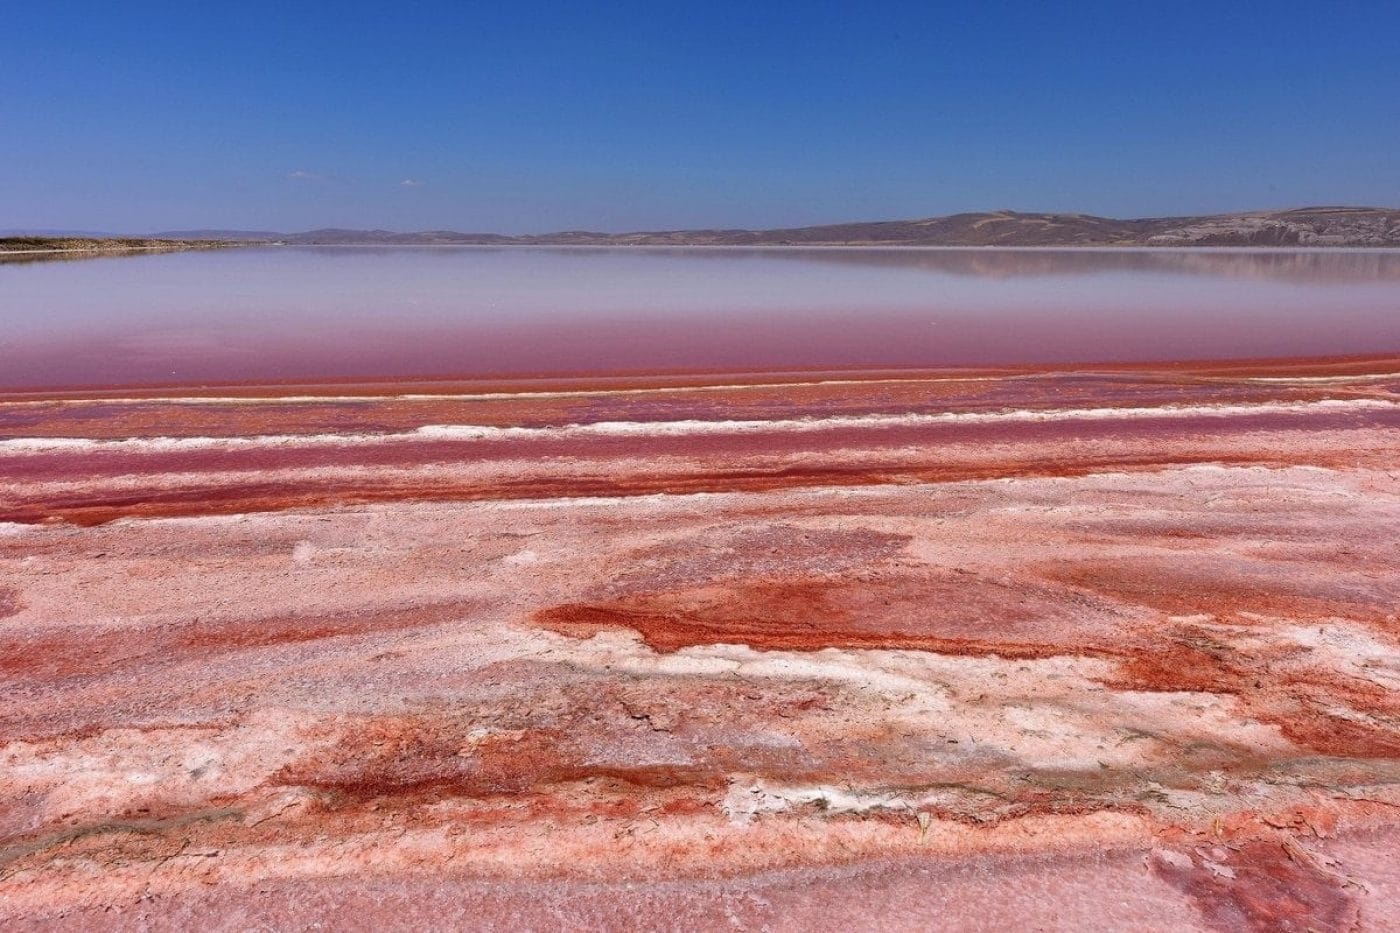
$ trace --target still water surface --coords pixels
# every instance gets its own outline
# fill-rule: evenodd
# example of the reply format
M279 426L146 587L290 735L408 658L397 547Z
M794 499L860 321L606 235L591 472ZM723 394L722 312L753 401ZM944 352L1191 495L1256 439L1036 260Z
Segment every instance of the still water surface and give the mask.
M0 263L0 387L625 371L882 367L1282 357L1400 351L1400 252L1329 251L1013 250L1002 249L298 248L283 247L45 262Z

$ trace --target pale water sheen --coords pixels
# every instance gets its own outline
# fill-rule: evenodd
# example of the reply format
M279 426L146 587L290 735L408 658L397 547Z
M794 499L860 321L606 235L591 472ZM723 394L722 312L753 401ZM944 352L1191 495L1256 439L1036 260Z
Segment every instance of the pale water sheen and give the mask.
M726 369L857 368L1311 356L1400 352L1400 252L1302 251L538 248L298 248L284 247L0 265L0 386L72 385Z

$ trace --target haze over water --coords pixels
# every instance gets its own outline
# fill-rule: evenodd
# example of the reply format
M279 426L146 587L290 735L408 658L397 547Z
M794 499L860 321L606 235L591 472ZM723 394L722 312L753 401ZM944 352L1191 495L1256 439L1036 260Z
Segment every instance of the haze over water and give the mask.
M672 248L290 247L237 249L90 260L0 263L0 386L9 387L693 370L945 366L1305 356L1400 352L1400 253L1344 251Z

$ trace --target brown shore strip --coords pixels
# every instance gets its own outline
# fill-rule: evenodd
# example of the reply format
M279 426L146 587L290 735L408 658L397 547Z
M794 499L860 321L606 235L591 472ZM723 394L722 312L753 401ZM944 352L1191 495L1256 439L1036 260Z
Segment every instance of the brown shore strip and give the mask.
M234 241L185 239L154 237L87 237L65 236L0 236L0 263L18 263L95 258L99 257L200 250L220 249L253 244Z
M1340 356L1139 361L1091 361L1068 364L1013 364L975 367L838 369L813 367L758 371L744 368L664 371L642 370L607 373L520 373L495 377L363 378L206 383L195 385L177 382L103 386L62 386L0 389L0 401L48 401L81 399L233 396L250 399L288 395L361 396L375 398L425 392L460 393L513 393L535 391L605 391L719 386L760 387L768 385L829 380L868 382L898 379L941 381L960 378L1052 375L1082 372L1123 373L1141 377L1161 373L1182 377L1276 377L1363 375L1400 372L1400 355L1394 352Z

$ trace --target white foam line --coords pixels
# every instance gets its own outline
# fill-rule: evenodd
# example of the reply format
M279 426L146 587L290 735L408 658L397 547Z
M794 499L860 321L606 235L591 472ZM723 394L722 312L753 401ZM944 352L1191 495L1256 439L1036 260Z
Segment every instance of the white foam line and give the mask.
M38 400L0 401L0 407L34 407L92 405L127 405L160 404L190 406L213 405L304 404L343 404L403 401L489 401L523 399L553 399L662 394L667 393L698 393L753 389L781 389L832 386L910 384L998 381L1022 378L1021 374L982 376L827 380L774 383L743 383L622 389L558 390L488 393L410 393L375 395L205 396L171 396L43 399Z
M1400 378L1400 372L1392 373L1358 374L1329 376L1258 377L1250 377L1245 381L1257 383L1276 384L1341 384L1355 382L1371 382Z
M72 437L14 438L0 441L0 455L17 455L92 452L168 453L259 448L348 446L418 442L462 442L504 440L552 440L586 437L665 437L762 433L802 433L849 429L880 429L942 425L1178 418L1400 410L1400 401L1364 398L1252 404L958 412L761 420L608 421L545 427L507 427L476 425L426 425L411 431L379 434L354 434L262 435L247 437L142 437L122 439L96 439Z

